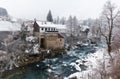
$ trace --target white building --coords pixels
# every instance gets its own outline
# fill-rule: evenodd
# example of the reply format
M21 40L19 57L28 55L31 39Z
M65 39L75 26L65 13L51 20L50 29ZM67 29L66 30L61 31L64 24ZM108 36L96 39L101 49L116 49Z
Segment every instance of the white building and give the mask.
M64 25L59 24L55 24L51 22L45 22L37 21L37 25L38 24L40 28L40 32L42 33L47 32L53 32L66 33L66 26Z

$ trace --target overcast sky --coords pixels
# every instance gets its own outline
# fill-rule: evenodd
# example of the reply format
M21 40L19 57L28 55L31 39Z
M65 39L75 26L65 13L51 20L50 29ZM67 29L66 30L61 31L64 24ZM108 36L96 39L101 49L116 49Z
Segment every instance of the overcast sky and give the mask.
M53 18L56 18L58 16L62 17L63 16L69 17L67 16L71 15L76 16L80 19L93 18L97 18L100 14L102 10L103 6L107 0L0 0L0 7L6 8L7 9L9 14L15 17L21 18L32 19L36 18L41 20L45 20L46 18L47 12L48 14L49 8L52 12ZM120 6L120 0L112 0L112 2L113 2L118 6Z

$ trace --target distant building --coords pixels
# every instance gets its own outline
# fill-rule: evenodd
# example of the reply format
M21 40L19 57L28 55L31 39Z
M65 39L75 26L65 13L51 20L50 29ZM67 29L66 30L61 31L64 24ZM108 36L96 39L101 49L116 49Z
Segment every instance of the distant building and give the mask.
M90 30L89 26L80 25L78 31L78 35L77 35L80 41L85 43L86 42L88 41L88 35Z
M64 46L64 37L59 33L63 32L59 30L61 29L56 28L61 26L62 28L62 25L59 26L59 25L51 23L52 22L43 22L37 21L39 22L35 21L33 25L34 29L33 28L34 34L34 35L38 37L39 39L41 49L42 48L50 49L63 48Z
M12 23L8 21L0 21L0 31L10 31L8 32L20 31L21 29L21 24L17 23Z
M21 30L21 24L17 23L18 22L13 23L9 21L0 21L0 40L3 41L6 37L7 39L8 35L13 35L18 34Z
M85 36L86 38L90 30L89 26L80 26L80 32L79 30L80 36Z

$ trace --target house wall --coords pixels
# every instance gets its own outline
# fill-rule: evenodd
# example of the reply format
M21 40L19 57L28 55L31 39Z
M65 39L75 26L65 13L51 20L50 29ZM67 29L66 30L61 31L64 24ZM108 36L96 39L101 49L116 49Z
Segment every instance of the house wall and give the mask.
M40 31L41 33L50 32L57 32L58 30L56 28L52 27L40 27Z
M46 39L45 37L46 42L45 40L46 44L45 47L48 48L54 48L52 49L57 48L57 34L46 34Z
M46 49L50 49L63 48L64 46L64 38L60 37L62 38L58 37L58 33L53 33L55 32L51 33L43 33L35 32L34 35L42 40L43 40L44 37L44 41L45 42L41 41L42 47ZM40 35L40 36L39 37L39 35Z
M58 38L57 40L58 48L63 48L64 46L64 38Z
M51 48L50 49L63 48L64 46L64 38L58 38L58 34L47 34L45 40L45 48L49 48L47 49Z

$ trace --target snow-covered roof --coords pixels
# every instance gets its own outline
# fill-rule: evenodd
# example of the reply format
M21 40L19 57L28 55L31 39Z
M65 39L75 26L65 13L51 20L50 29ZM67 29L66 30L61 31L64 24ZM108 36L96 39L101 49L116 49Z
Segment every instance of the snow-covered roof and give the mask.
M82 31L86 31L84 30L89 29L89 26L80 26Z
M45 22L37 21L37 24L41 27L47 27L60 29L66 29L66 26L64 25L59 24L55 24L51 22Z
M18 23L12 23L8 21L0 21L0 31L20 31L21 27L22 26Z

